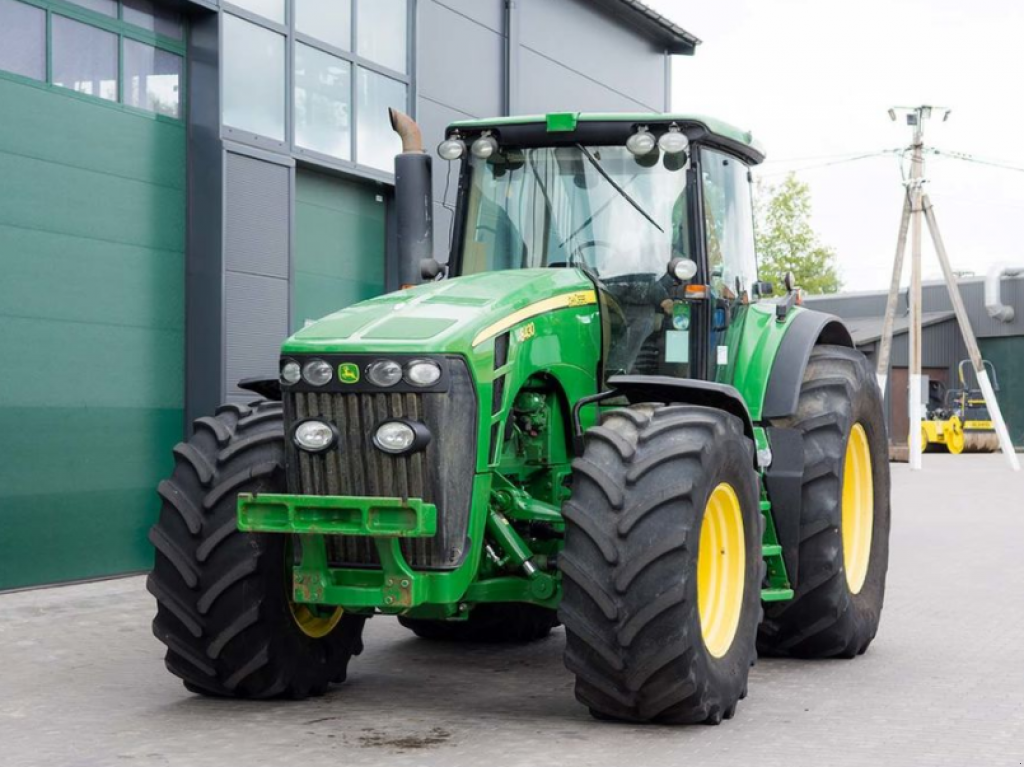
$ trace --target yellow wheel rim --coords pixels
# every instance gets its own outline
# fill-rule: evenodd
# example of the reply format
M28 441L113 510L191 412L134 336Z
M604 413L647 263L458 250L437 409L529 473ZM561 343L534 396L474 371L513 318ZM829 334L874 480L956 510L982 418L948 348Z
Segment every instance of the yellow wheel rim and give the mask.
M872 538L874 509L873 482L870 451L866 433L862 425L858 423L853 426L849 437L845 455L842 497L842 539L846 578L851 593L858 594L863 587L868 571Z
M745 583L745 553L744 528L740 502L732 486L722 482L713 491L707 502L700 533L697 572L698 609L703 639L708 652L716 658L724 656L731 646L738 628L742 608Z
M964 436L961 423L957 417L953 416L946 425L946 442L950 453L959 454L963 452L964 446Z
M311 638L320 639L330 634L340 621L344 612L341 607L337 607L324 614L320 613L319 609L312 608L308 605L296 603L289 599L289 603L294 620L302 632Z
M293 567L296 561L294 542L290 540L285 549L285 560L286 594L291 614L296 624L303 633L312 639L320 639L330 634L340 621L343 615L343 607L324 607L293 602L292 589Z

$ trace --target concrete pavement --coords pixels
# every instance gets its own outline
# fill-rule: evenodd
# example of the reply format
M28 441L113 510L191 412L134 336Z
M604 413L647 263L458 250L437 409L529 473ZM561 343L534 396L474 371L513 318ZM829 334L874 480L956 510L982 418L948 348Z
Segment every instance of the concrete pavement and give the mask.
M733 720L716 727L665 728L599 723L573 700L571 676L562 668L563 633L526 647L454 646L416 640L392 619L376 618L367 623L366 652L352 663L349 682L320 699L301 702L244 703L195 697L163 669L161 645L149 633L154 606L140 577L0 596L0 764L6 767L142 765L221 766L246 765L444 765L450 767L571 765L649 767L715 764L802 765L1024 765L1024 475L1011 475L1000 456L926 456L923 473L911 474L905 465L893 465L893 540L888 595L879 636L866 655L853 661L807 662L763 660L752 671L749 695Z

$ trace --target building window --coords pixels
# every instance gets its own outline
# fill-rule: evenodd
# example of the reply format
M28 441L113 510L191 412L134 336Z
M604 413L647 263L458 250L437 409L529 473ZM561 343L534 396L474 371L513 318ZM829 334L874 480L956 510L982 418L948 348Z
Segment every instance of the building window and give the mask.
M317 39L334 47L347 51L352 49L351 32L352 13L351 0L295 0L295 27L297 32Z
M295 47L295 144L299 147L343 160L351 160L351 63L298 42Z
M181 14L175 10L157 5L151 0L123 0L122 17L124 21L157 34L180 41L183 35L183 27Z
M55 85L111 101L118 101L118 38L116 34L54 14L52 21L52 81Z
M184 20L179 12L161 7L152 0L125 0L120 6L116 1L84 0L75 3L94 12L118 18L89 23L66 17L67 1L35 0L30 4L14 0L0 0L0 69L89 96L125 105L181 120L183 109L182 90L184 83ZM51 64L47 74L47 56Z
M71 3L107 16L113 17L117 18L117 0L67 0Z
M356 52L361 56L373 62L401 73L407 73L408 48L407 33L408 19L407 0L357 0L357 39Z
M13 0L0 0L0 69L40 81L46 81L46 15L44 10Z
M230 3L240 8L279 24L285 24L285 0L229 0Z
M180 83L182 74L183 60L180 56L131 39L125 39L123 67L124 81L124 103L173 118L180 118Z
M226 125L279 141L285 140L285 36L230 15L223 14L223 84L223 120Z
M407 88L406 84L361 67L358 70L357 96L358 102L357 147L356 162L388 172L392 172L395 155L401 151L401 141L390 127L387 109L391 107L402 110L407 108Z

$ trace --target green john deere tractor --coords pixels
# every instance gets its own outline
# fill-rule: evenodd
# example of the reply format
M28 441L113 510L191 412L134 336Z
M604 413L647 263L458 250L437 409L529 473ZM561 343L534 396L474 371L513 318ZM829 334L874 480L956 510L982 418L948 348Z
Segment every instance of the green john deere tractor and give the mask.
M840 320L802 307L792 283L778 299L756 273L749 168L764 158L751 136L717 120L687 114L556 114L451 124L438 151L458 180L449 260L444 268L432 258L431 161L410 118L391 114L405 150L396 159L397 246L405 283L424 282L329 315L284 341L277 376L242 383L263 398L248 406L228 405L196 422L193 436L175 448L176 468L158 488L164 505L150 536L157 558L148 586L159 604L153 631L167 647L166 666L197 694L258 699L318 695L344 678L370 616L392 616L420 638L446 641L529 642L565 624L565 663L576 679L576 696L596 717L669 723L718 722L733 716L757 653L804 658L854 657L867 649L878 628L887 567L890 514L886 432L876 378Z

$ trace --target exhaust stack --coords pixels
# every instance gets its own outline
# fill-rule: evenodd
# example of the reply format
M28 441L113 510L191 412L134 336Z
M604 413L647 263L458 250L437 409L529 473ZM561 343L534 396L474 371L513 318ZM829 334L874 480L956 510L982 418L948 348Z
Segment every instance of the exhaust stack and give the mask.
M432 158L424 151L421 130L415 121L406 114L389 108L390 125L402 140L402 153L395 156L395 203L398 257L398 273L400 288L412 287L422 281L423 261L433 261L432 189Z

